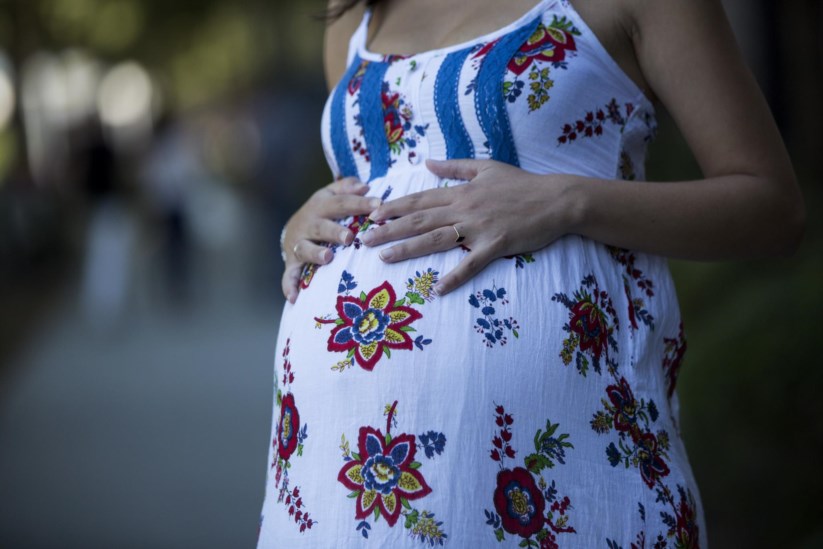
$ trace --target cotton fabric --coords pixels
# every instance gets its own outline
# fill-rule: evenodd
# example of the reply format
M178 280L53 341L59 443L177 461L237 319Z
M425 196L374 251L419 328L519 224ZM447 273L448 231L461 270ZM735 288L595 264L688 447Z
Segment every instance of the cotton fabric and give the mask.
M435 296L431 286L467 255L465 247L389 265L377 256L387 246L367 247L359 240L374 224L363 216L342 221L358 235L349 247L333 246L334 260L326 266L305 268L296 304L286 304L277 341L272 438L258 547L416 547L446 544L458 547L706 547L700 499L678 430L675 383L686 345L674 287L664 258L615 248L575 235L564 236L544 249L496 260L463 287L443 297ZM369 13L350 40L349 68L326 102L322 123L323 146L334 176L356 176L369 185L368 195L390 200L418 191L467 183L437 178L426 169L424 159L491 158L536 173L566 173L608 179L643 179L646 148L655 130L654 107L612 59L570 3L544 0L510 25L465 43L405 57L372 53L365 47Z

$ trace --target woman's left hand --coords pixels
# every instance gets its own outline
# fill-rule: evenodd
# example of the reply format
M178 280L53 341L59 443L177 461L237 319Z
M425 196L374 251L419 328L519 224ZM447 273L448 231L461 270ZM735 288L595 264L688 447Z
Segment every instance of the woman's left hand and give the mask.
M468 180L468 184L422 191L384 203L369 216L374 221L393 220L369 231L360 238L365 245L373 246L402 239L406 240L381 251L380 256L385 262L391 263L447 250L463 245L470 250L456 268L441 278L435 289L439 296L450 292L469 280L495 259L541 249L573 229L576 209L569 196L572 178L556 175L537 175L498 161L465 159L466 160L427 161L428 170L441 178Z

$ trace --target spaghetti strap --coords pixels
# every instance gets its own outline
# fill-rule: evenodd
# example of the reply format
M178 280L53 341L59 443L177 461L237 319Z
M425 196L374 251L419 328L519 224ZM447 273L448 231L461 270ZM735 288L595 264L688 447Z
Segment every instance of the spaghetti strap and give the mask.
M365 48L368 34L368 28L372 13L371 9L367 7L364 12L363 17L358 27L350 38L347 56L347 66L350 66L356 56L361 49Z

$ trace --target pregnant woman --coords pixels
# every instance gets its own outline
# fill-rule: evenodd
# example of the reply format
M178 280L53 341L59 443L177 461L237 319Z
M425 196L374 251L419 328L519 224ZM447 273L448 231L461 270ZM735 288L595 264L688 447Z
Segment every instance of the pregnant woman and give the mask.
M802 233L804 210L790 161L764 100L740 56L718 0L542 0L393 0L358 2L333 3L326 41L326 68L331 90L321 125L324 148L336 182L317 192L290 220L284 233L286 304L277 345L273 429L259 548L417 547L448 544L457 547L706 547L706 532L699 495L678 430L675 384L687 344L666 256L702 260L782 255L792 252ZM654 101L668 108L691 146L706 179L663 183L643 181L646 149L655 132Z

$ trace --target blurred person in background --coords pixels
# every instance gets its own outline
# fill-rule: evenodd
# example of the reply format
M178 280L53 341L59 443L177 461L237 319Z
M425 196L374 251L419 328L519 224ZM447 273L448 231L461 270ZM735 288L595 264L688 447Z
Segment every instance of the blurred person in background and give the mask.
M559 0L496 2L341 0L330 5L325 68L331 91L323 117L324 148L336 181L314 194L287 224L282 240L286 268L282 287L289 300L281 323L275 369L276 405L258 547L349 547L365 537L393 547L451 543L458 546L695 547L707 545L702 505L679 433L676 380L685 349L683 326L665 257L710 260L788 255L797 247L804 225L804 207L789 158L762 95L741 59L719 1L682 2ZM662 183L644 181L645 152L655 130L654 101L671 112L700 164L705 179Z

